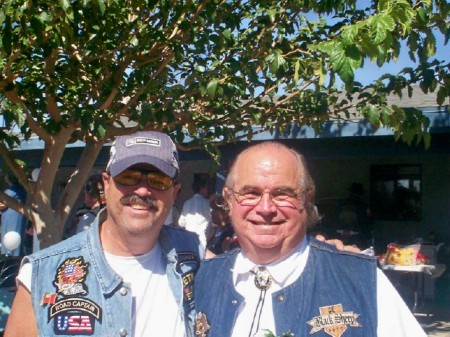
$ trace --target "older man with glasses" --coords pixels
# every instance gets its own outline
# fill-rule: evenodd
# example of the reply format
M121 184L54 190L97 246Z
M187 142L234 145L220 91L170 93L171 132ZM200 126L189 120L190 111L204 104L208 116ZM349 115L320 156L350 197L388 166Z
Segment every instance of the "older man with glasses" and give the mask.
M7 327L5 336L53 336L58 335L121 336L193 337L194 314L193 280L203 254L199 249L199 240L195 234L163 225L180 187L177 177L179 173L178 156L175 145L167 135L157 132L138 132L129 136L117 137L111 148L111 156L103 177L107 207L99 213L91 228L56 245L25 258L19 277L19 286Z
M425 337L426 335L393 286L376 266L375 258L363 255L340 251L307 235L307 230L319 219L314 202L315 188L303 158L299 153L277 142L265 142L250 147L239 155L230 170L223 192L229 208L231 221L238 238L241 250L234 250L203 262L196 276L195 287L197 316L196 331L198 337L250 337L254 336L311 337L333 336L396 337Z

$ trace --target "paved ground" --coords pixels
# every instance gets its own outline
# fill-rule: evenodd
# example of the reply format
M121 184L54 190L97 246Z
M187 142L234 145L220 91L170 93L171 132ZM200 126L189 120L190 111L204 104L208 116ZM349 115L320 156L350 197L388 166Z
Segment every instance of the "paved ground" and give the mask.
M435 286L435 300L426 300L423 305L419 306L418 311L415 315L417 319L429 337L450 337L450 274L449 265L447 265L447 271L440 278L436 279ZM414 291L409 278L402 278L403 276L392 278L392 276L398 276L396 273L395 275L389 274L391 281L396 287L400 294L411 309L413 307Z
M445 287L437 291L436 295L436 299L430 303L426 303L425 308L428 310L422 310L419 314L415 314L417 319L429 337L450 337L450 287L448 287L448 283L446 281Z
M427 334L428 337L450 337L450 310L447 310L447 312L438 313L429 316L423 315L416 315L418 320Z

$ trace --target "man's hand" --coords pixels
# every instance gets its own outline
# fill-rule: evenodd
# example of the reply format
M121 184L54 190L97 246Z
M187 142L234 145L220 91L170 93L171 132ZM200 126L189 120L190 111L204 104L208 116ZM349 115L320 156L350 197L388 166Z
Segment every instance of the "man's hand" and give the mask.
M356 246L344 245L342 241L338 239L332 239L326 240L326 239L323 235L319 234L318 233L315 237L315 238L320 241L325 242L336 247L338 250L342 251L346 251L354 253L361 253L361 250L357 247Z

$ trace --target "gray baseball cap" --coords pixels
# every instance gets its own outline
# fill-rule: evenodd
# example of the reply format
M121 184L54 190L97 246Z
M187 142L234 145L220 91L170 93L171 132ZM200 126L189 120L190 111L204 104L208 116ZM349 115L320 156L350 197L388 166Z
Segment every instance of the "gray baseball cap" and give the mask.
M152 165L168 176L174 178L179 171L178 154L175 145L169 136L163 133L154 131L141 131L130 135L116 137L110 149L110 158L106 170L114 177L133 165L143 163Z

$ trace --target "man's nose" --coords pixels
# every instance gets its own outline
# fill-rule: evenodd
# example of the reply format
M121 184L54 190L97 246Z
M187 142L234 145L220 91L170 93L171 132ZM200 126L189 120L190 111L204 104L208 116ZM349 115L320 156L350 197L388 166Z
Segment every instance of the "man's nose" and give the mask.
M148 185L147 180L147 178L144 174L141 179L135 186L135 190L137 194L142 195L149 195L147 194L152 193L155 191Z
M259 211L263 213L270 213L275 212L277 208L274 202L272 201L270 193L270 192L267 192L267 191L262 194L260 202L256 206L258 210Z

